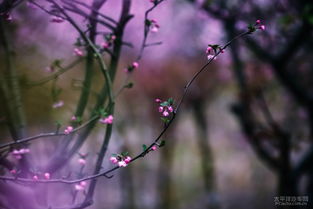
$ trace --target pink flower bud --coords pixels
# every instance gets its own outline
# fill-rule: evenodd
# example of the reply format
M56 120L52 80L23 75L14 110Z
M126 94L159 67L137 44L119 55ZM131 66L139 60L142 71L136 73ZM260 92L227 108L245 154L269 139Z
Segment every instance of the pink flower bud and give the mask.
M17 150L15 148L12 152L13 155L19 155L21 153Z
M257 21L256 19L256 25L260 24L261 22L262 21L258 19Z
M159 29L160 28L155 25L154 25L150 27L151 32L155 32L154 33L158 32Z
M159 106L158 110L160 113L163 112L164 108L163 106Z
M116 36L114 35L112 35L111 38L112 41L116 40Z
M210 54L212 51L213 50L212 47L208 46L210 47L207 47L206 52L206 54Z
M44 176L46 180L49 180L50 178L50 173L44 173Z
M260 30L264 31L265 29L265 25L261 25L259 28Z
M78 48L74 48L74 55L79 56L79 57L84 56L84 55L83 51Z
M33 180L37 181L38 180L38 176L36 175L34 175L33 178Z
M174 110L172 106L168 106L168 110L169 112L173 112Z
M99 122L105 124L112 124L114 119L115 118L111 115L108 116L108 117L100 119Z
M86 160L82 158L81 157L78 161L79 164L81 165L85 165L86 164Z
M119 167L126 167L127 165L128 164L124 161L119 161L118 164Z
M118 163L118 161L116 157L112 156L111 158L110 156L110 161L114 164Z
M157 98L155 100L156 103L161 103L163 101L161 99Z
M213 55L208 55L207 58L209 60L214 59L212 60L216 60L216 58L218 58Z
M80 191L84 190L84 187L79 184L75 184L75 190Z
M10 173L14 175L18 172L14 169L13 169L9 171L11 172Z
M139 63L137 62L133 62L132 65L132 67L136 69L137 68L139 67Z
M76 121L77 119L77 117L76 116L72 116L71 119L72 121Z
M72 132L73 131L73 127L72 126L68 126L64 131L65 134L68 134Z
M161 114L165 117L169 116L169 112L165 110L165 111Z
M155 145L151 147L151 150L154 151L157 149L157 145L156 147Z
M101 42L101 46L105 49L109 48L110 46L111 45L107 42L103 42L102 44Z
M56 16L55 16L51 18L51 22L56 23L60 23L64 22L64 19L60 17Z
M84 181L81 181L80 184L80 186L84 187L88 184Z
M129 164L132 158L128 156L124 159L124 162L127 164Z

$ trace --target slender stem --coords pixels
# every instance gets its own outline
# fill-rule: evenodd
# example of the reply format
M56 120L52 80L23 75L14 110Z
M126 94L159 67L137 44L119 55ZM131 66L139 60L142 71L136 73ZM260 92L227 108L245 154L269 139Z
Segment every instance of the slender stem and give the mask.
M212 61L212 60L220 54L220 51L219 51L197 72L194 75L189 81L185 87L183 94L180 101L172 115L168 123L166 123L164 127L160 133L148 147L143 151L138 154L129 162L132 163L140 158L142 158L151 151L151 149L154 145L158 145L161 138L166 132L169 128L173 122L175 118L177 113L179 112L182 101L183 102L188 90L191 85L195 80L207 67ZM109 178L113 177L108 175L112 173L112 172L121 168L122 167L116 166L112 168L105 171L98 172L83 178L73 180L59 179L43 180L39 180L35 181L31 179L21 178L8 177L4 176L0 177L0 179L9 180L19 181L23 182L46 183L63 183L72 184L77 183L83 181L90 180L103 176ZM240 34L224 45L221 49L225 49L234 41L246 35L250 34L251 33L249 31ZM111 130L107 129L105 140L101 149L106 150L108 141L107 143L107 135L110 136L111 134Z
M43 133L33 136L20 139L15 141L4 143L0 145L0 149L10 146L15 145L32 141L36 139L42 138L53 137L60 136L64 136L68 134L62 133L51 132L49 133ZM73 130L71 133L74 133L87 126L91 123L100 118L98 117L100 116L94 116L86 122L79 126L74 129Z

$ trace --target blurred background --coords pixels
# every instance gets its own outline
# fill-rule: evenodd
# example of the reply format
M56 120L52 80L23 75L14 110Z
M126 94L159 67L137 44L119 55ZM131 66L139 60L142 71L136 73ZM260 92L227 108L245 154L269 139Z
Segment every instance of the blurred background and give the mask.
M174 123L164 137L165 146L113 174L113 179L99 178L94 197L94 204L89 208L152 209L185 209L276 208L274 198L281 196L309 196L308 206L279 206L283 208L311 208L313 185L313 62L312 45L313 5L311 1L271 0L246 1L241 0L167 0L152 11L150 17L156 19L160 25L159 32L148 35L148 43L159 42L163 44L145 48L142 60L129 79L135 85L130 89L124 89L116 99L115 118L112 136L102 168L107 169L112 167L109 158L111 154L126 151L133 157L142 150L142 144L150 144L160 132L163 126L155 99L180 98L187 82L207 61L206 49L209 44L224 44L259 19L267 27L265 31L258 30L254 33L235 42L222 53L193 84ZM61 129L65 128L73 114L83 86L84 60L57 78L46 82L38 82L55 74L46 68L59 59L64 67L76 59L73 52L78 34L69 23L50 23L51 17L39 9L23 3L11 13L12 21L2 21L2 28L7 35L17 79L20 85L22 105L24 109L28 136L55 130L57 121L62 124ZM143 37L145 11L153 5L150 1L133 0L130 13L134 15L125 28L123 39L133 47L123 46L113 91L117 93L128 75L123 69L133 62L138 54ZM104 135L104 125L98 124L79 151L73 156L69 164L58 172L64 175L71 172L72 176L92 173ZM49 185L35 187L41 195L38 201L43 205L60 206L83 201L84 193L79 191L72 200L73 186L59 184ZM64 138L52 138L33 141L30 146L29 158L35 169L40 170L50 158ZM83 120L87 120L87 113L91 111L104 80L99 70L94 71L90 97ZM6 113L8 104L2 101L0 105L0 138L4 143L11 140ZM118 20L123 0L108 0L99 11ZM7 58L1 45L0 69L2 78L6 78L5 69ZM78 153L87 154L85 167L81 174L77 160L81 157ZM73 15L79 24L85 27L86 19ZM63 101L64 105L58 108L51 107L57 101ZM1 198L5 197L5 187L1 187ZM5 169L1 167L1 173L6 174ZM106 31L99 26L98 31ZM99 37L95 42L102 43Z

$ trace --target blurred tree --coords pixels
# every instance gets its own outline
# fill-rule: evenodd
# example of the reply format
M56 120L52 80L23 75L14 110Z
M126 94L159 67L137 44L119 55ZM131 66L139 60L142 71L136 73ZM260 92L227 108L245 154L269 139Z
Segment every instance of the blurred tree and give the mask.
M304 194L312 198L312 184L313 178L312 174L313 148L313 122L312 67L312 14L313 5L311 1L264 1L260 3L253 1L230 1L226 0L220 1L205 1L201 3L191 0L192 3L199 3L201 8L214 18L220 20L224 27L226 36L229 39L241 29L241 23L256 17L262 18L265 23L268 33L257 39L249 37L244 39L246 48L242 49L237 43L232 44L230 51L233 63L233 71L240 90L239 101L232 108L237 117L248 140L257 155L278 177L277 191L279 195L286 196L298 195L300 190L299 183L303 175L307 175L310 179ZM247 76L246 68L243 62L242 50L251 51L257 58L265 63L270 67L276 78L292 97L298 106L296 110L303 109L308 117L308 127L311 133L308 139L299 139L294 137L298 126L286 126L284 121L275 120L275 113L271 113L275 106L284 104L269 103L266 94L269 89L270 82L256 82ZM300 150L295 148L304 142L309 146ZM301 156L299 160L292 158L294 154ZM285 114L295 114L293 112L285 112ZM296 120L304 120L300 116ZM255 112L261 111L261 116Z

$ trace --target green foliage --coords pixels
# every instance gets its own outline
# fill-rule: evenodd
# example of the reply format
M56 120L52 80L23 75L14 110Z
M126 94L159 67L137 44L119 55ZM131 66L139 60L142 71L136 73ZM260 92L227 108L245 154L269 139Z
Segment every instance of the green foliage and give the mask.
M143 144L142 146L143 150L144 153L147 149L147 145Z
M165 140L162 140L159 145L159 147L161 147L165 146L166 143Z

